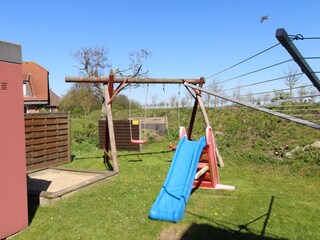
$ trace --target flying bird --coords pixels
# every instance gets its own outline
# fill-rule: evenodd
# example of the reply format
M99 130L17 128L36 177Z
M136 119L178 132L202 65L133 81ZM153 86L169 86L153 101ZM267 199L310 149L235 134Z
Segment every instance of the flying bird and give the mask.
M264 23L262 22L269 19L269 15L265 15L267 16L262 16L261 19L260 23Z

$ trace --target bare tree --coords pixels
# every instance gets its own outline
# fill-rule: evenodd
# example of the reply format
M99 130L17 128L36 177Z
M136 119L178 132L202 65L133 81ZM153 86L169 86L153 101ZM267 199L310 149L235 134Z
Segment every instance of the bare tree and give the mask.
M79 66L75 66L79 71L79 75L86 77L98 77L100 76L104 73L103 70L111 67L109 60L107 55L109 50L105 47L103 46L97 45L93 48L89 47L83 47L79 50L72 53L73 58L81 65Z
M211 94L205 94L203 97L207 107L209 107L213 105L215 107L217 107L219 103L220 99L218 97L210 95ZM218 80L214 79L210 84L207 84L207 88L211 91L217 93L221 93L223 86Z
M109 62L108 54L109 50L103 46L97 45L93 48L89 47L83 47L79 50L71 53L74 59L79 65L75 66L79 71L79 75L83 77L101 77L104 73L104 69L110 69L111 65ZM98 83L89 84L89 88L93 87L92 88L99 97L103 100L103 94L102 85Z
M145 65L143 63L144 60L152 56L151 52L145 49L143 49L139 51L133 51L129 53L129 64L128 68L122 69L119 68L115 69L114 73L115 75L119 75L123 77L134 78L136 77L143 78L148 76L149 71Z
M290 65L287 70L284 71L284 81L285 85L289 87L290 91L289 93L289 97L293 97L293 93L292 91L295 86L300 78L301 76L302 75L297 72L299 72L297 68L293 66Z
M129 62L130 60L129 68L133 70L133 74L139 73L134 77L141 77L139 78L147 77L149 72L149 71L145 65L143 63L144 60L151 57L152 55L153 54L149 51L145 49L143 49L139 51L133 51L129 53Z
M240 83L238 83L237 88L233 90L233 98L236 99L240 99L241 97L241 87Z

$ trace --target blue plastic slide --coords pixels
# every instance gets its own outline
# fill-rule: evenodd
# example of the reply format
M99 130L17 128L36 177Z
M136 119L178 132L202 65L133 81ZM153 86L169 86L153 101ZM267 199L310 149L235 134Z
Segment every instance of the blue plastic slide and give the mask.
M152 219L169 221L173 222L177 222L183 218L185 210L192 188L199 160L203 149L206 145L206 140L204 136L197 141L189 141L186 137L182 137L177 147L165 181L150 211L149 216Z

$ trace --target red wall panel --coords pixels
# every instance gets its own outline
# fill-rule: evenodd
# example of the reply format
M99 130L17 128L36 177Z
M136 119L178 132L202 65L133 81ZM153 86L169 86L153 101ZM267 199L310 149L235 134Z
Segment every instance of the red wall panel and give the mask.
M21 62L9 62L12 56L10 54L12 47L19 53L20 46L0 42L0 239L4 238L17 232L28 226L27 190L26 187L26 166L25 147L24 124L23 101L22 78L22 67ZM10 57L5 61L1 58L1 54Z

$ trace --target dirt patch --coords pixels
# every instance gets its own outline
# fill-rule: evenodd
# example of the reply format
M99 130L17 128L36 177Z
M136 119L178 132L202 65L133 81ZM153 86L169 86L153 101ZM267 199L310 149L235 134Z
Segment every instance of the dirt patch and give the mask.
M186 239L184 236L187 230L190 226L189 224L182 224L184 225L178 224L172 224L162 231L158 239L161 240L182 240Z

